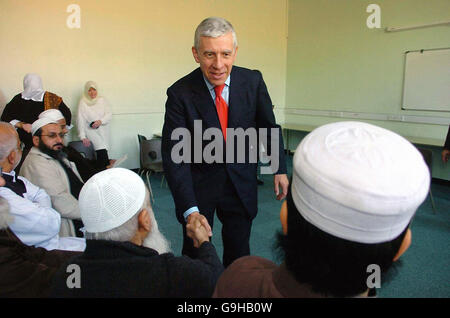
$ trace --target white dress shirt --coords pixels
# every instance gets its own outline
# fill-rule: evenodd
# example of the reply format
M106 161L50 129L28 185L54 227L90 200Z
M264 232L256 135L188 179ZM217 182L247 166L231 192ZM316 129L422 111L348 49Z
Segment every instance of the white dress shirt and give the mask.
M55 210L52 207L50 198L46 191L34 185L25 178L20 176L16 176L14 170L9 173L2 173L12 176L14 181L17 178L24 182L26 190L22 197L6 187L0 187L0 195L7 200L10 206L10 213L14 218L9 227L20 240L25 244L31 246L42 247L48 250L58 249L78 251L83 251L85 248L85 240L81 238L70 237L64 238L59 237L61 218L60 214Z

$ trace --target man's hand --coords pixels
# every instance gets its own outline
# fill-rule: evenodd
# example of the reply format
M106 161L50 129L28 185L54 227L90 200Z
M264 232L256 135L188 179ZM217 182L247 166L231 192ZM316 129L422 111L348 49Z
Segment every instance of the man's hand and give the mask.
M194 212L190 214L187 219L187 224L195 224L195 221L199 221L201 225L205 227L206 230L209 237L212 236L212 231L210 226L205 216L204 216L198 212Z
M442 161L445 163L447 163L450 157L450 150L446 149L445 148L442 152Z
M85 147L89 147L91 143L89 139L87 138L83 138L85 139L82 139L83 144Z
M107 168L105 169L109 169L112 168L114 164L117 160L115 159L110 159L109 163L111 163L105 167Z
M285 198L287 196L289 184L289 181L286 174L277 174L275 175L274 176L274 190L276 197L277 200L281 200ZM281 193L280 190L280 186L281 188Z
M204 242L209 241L209 234L205 227L204 227L198 217L186 225L186 230L188 238L189 237L193 240L194 246L195 248L199 248Z
M32 125L24 122L20 122L15 126L18 128L20 128L29 133L31 133Z

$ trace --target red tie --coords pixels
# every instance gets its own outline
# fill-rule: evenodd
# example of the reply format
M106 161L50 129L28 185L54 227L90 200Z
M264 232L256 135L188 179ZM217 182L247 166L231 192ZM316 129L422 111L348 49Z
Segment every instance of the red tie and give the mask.
M226 102L221 95L224 87L225 87L225 84L222 84L222 85L214 87L215 93L216 94L215 103L220 123L223 134L225 140L226 142L226 130L228 123L228 107Z

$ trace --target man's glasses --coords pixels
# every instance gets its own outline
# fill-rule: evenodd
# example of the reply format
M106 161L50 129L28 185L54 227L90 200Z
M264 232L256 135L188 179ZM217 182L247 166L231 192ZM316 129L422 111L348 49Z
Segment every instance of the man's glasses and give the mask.
M67 135L64 133L57 133L59 134L53 133L51 133L47 135L39 135L42 136L46 136L50 138L50 139L54 139L58 137L58 135L61 139L65 139L63 138Z

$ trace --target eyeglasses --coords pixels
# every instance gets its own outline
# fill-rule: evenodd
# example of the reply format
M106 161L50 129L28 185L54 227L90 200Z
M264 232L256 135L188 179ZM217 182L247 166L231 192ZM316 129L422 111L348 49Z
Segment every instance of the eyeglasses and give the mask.
M59 134L53 133L51 133L47 135L40 135L42 138L42 136L46 136L50 138L50 139L54 139L58 137L58 135L61 139L65 139L64 138L66 135L66 133L57 133Z

